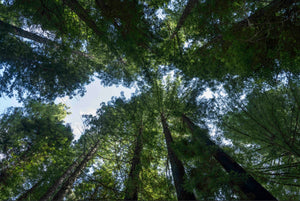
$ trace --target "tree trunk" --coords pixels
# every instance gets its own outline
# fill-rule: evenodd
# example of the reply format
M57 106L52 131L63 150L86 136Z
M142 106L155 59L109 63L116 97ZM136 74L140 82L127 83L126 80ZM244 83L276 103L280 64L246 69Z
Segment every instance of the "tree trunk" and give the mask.
M192 10L198 2L198 0L189 0L180 18L174 31L170 37L170 39L173 39L175 35L177 35L178 32L183 25L186 19Z
M136 143L134 151L134 154L131 162L131 166L129 174L126 188L125 192L125 196L124 200L138 200L138 186L140 167L140 159L142 148L143 148L142 139L143 125L141 124L138 135L136 139Z
M45 44L49 44L50 45L55 43L55 42L47 38L42 37L38 35L24 30L20 28L16 27L1 20L0 21L0 27L4 30L9 32L15 35L21 36L21 37L29 39L35 41L39 43Z
M20 196L17 200L17 201L32 200L31 198L30 200L30 195L35 191L38 186L39 188L39 186L42 182L43 180L42 179L35 184L28 190Z
M34 33L29 32L22 29L0 20L0 28L13 34L30 40L43 44L47 45L51 45L57 48L58 47L62 45L56 42L47 38L40 36ZM96 61L96 58L83 52L75 50L72 50L72 53L77 55L80 56Z
M58 188L62 185L64 181L73 171L79 163L84 156L84 153L80 155L67 169L52 185L47 191L40 199L39 201L48 201L55 193Z
M53 199L53 200L58 201L62 201L66 195L67 195L77 178L81 174L83 169L85 168L87 164L94 156L97 151L100 144L99 141L91 148L91 149L86 155L82 161L76 168L74 171L66 181L61 188L56 194Z
M63 0L64 4L66 4L81 20L86 23L86 25L94 31L97 35L101 37L105 36L105 32L104 34L101 30L100 31L96 24L85 9L83 8L77 0Z
M188 117L183 114L182 115L183 121L186 123L194 136L198 136L202 138L208 146L212 146L216 148L213 154L213 156L223 167L228 173L235 173L243 178L244 177L245 179L241 181L236 182L233 180L233 184L239 186L239 187L246 196L251 200L276 200L276 198L271 194L262 186L250 175L236 162L220 148L212 141L206 136L202 135L201 131L199 127L193 124L193 123Z
M172 136L165 118L163 113L161 113L161 120L165 137L168 152L168 156L170 160L171 168L175 186L177 196L178 200L196 200L196 199L193 193L187 192L183 187L185 171L182 162L178 159L173 150L171 146L173 142Z

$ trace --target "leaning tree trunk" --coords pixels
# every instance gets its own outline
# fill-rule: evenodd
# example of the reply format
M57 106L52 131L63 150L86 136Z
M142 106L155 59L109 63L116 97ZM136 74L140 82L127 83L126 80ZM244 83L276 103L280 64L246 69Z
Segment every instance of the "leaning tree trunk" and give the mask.
M179 30L180 30L189 14L190 14L192 10L198 2L198 0L189 0L180 18L174 31L170 37L170 39L173 39L177 34Z
M88 13L80 4L77 0L63 0L64 4L66 4L81 20L99 36L101 37L105 36L105 33L100 30L98 26L97 26L95 22Z
M182 163L177 157L174 152L174 151L171 146L173 142L172 136L165 118L163 113L161 113L161 120L164 134L168 152L168 156L170 160L171 168L175 186L177 196L178 200L196 200L194 194L187 191L183 187L185 171Z
M0 21L0 30L2 29L5 31L7 31L17 36L19 36L36 42L47 45L51 45L56 48L62 46L62 45L56 42L45 37L40 36L34 33L29 32L18 27L12 25L1 20ZM92 56L80 51L75 50L71 50L73 54L89 59L93 61L97 61L97 59Z
M28 190L19 197L16 201L22 201L26 200L26 201L30 200L34 200L29 197L35 192L35 191L37 187L39 187L43 180L42 179L40 180L35 184Z
M206 136L202 134L201 129L192 122L188 117L183 114L182 115L183 121L187 124L194 136L196 135L200 137L205 141L206 145L210 146L215 147L214 151L213 156L223 167L228 173L235 173L243 178L246 178L241 181L235 182L237 181L232 181L233 184L239 186L239 187L246 196L251 200L276 200L276 198L262 186L250 175L236 162L227 154L212 141Z
M100 144L99 141L90 149L90 150L86 155L82 161L76 168L74 171L66 181L61 188L56 194L53 198L53 200L58 201L62 201L66 195L67 195L77 178L81 174L83 169L85 168L87 164L94 156L97 151Z
M67 169L52 185L47 191L40 199L39 201L48 201L55 193L58 188L62 185L64 181L73 171L79 163L84 156L84 153L80 155Z
M134 154L131 162L131 166L128 179L126 188L125 192L125 196L124 200L138 200L138 184L140 168L140 159L142 148L143 148L142 139L143 125L141 125L139 131L138 135L136 139L136 143L134 151Z

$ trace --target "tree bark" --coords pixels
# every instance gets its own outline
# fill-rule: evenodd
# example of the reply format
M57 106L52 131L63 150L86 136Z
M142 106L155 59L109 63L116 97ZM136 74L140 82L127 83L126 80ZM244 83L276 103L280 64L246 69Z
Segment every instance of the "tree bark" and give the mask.
M84 156L84 153L80 155L67 169L52 185L47 191L40 199L39 201L49 201L53 194L54 195L56 191L63 183L66 178L69 177L69 176L78 165L81 160Z
M178 200L196 200L196 199L193 193L187 192L183 187L185 171L182 162L178 159L173 150L171 146L173 142L172 136L165 118L163 113L161 113L161 120L166 143L168 152L168 156L170 160L171 168L175 186L177 196Z
M140 160L142 148L143 148L142 139L143 126L141 123L138 135L136 139L136 143L134 151L134 154L131 162L131 166L129 174L126 188L125 192L125 196L124 200L138 200L138 186L140 167Z
M194 124L193 123L188 117L183 114L182 115L183 121L185 122L191 131L194 136L198 136L200 137L205 141L206 145L210 146L215 147L215 149L213 153L213 157L217 160L228 173L235 173L243 178L244 177L245 179L241 181L236 182L232 181L234 185L237 185L248 198L248 199L253 200L276 200L276 198L262 186L250 175L236 162L227 154L205 135L202 135L200 128Z
M87 164L94 156L98 149L100 144L99 141L90 149L90 150L86 155L82 161L76 168L74 171L64 183L60 190L59 190L53 198L53 200L58 201L62 201L66 195L67 195L77 178L81 174L83 169L85 168Z

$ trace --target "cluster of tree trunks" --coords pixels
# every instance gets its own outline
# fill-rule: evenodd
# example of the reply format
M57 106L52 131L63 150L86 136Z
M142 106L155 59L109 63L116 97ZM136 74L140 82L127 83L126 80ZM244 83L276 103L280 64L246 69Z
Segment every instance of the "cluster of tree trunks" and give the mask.
M83 153L78 159L73 162L61 176L55 181L47 191L40 199L40 201L47 201L54 195L57 190L63 183L72 173L76 167L77 167L79 163L83 158L85 155L85 153Z
M47 191L40 199L40 201L46 201L53 200L62 201L69 192L77 178L78 178L91 159L93 159L100 145L100 141L97 141L93 147L86 153L84 153L75 161L70 165L67 169L51 186Z

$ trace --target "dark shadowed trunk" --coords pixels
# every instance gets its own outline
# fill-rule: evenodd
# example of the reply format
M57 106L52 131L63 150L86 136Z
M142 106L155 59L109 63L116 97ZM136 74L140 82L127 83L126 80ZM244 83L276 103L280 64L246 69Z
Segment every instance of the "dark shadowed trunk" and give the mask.
M206 136L202 134L201 129L192 122L188 117L183 114L182 116L183 120L188 126L192 133L195 137L197 140L197 135L205 141L206 145L215 147L213 155L215 159L219 162L228 173L234 173L240 176L241 179L239 181L232 181L233 184L239 186L239 187L246 196L248 196L248 199L253 200L276 200L276 198L271 194L262 186L250 175L236 162L220 148L212 141Z
M140 164L140 159L142 148L143 148L142 139L143 125L141 124L138 135L136 139L136 143L134 151L134 154L131 162L131 166L129 174L126 188L125 192L125 196L124 200L138 200L138 184L139 180Z
M166 145L167 145L168 155L170 161L172 173L176 190L178 200L196 200L196 199L193 193L188 192L183 188L185 171L182 162L178 159L173 150L171 146L173 142L172 136L165 118L163 113L161 113L161 120L165 137Z
M71 174L82 159L84 157L84 153L71 164L67 169L52 185L47 191L40 199L40 201L47 201L54 195L57 190L63 183L65 179L69 177L70 173Z
M86 23L86 25L94 31L97 35L101 37L105 36L105 32L104 34L98 27L86 10L83 8L77 0L63 0L64 4L66 4L82 21Z
M30 195L35 191L37 187L39 187L43 180L42 179L40 180L35 184L28 190L20 196L17 200L17 201L32 200L31 198L30 200Z
M174 31L170 37L170 39L173 39L183 25L186 19L192 10L198 2L198 0L189 0L180 18Z
M74 171L66 181L61 188L56 194L53 199L53 200L58 201L62 201L64 198L68 193L72 187L78 176L80 176L80 175L87 164L94 156L97 151L100 144L99 141L90 149L90 150L85 156L81 163L78 165Z
M49 44L50 45L55 43L55 42L47 38L42 37L38 35L24 30L20 28L16 27L1 20L0 21L0 28L13 34L25 38L35 41L39 43L45 44Z

